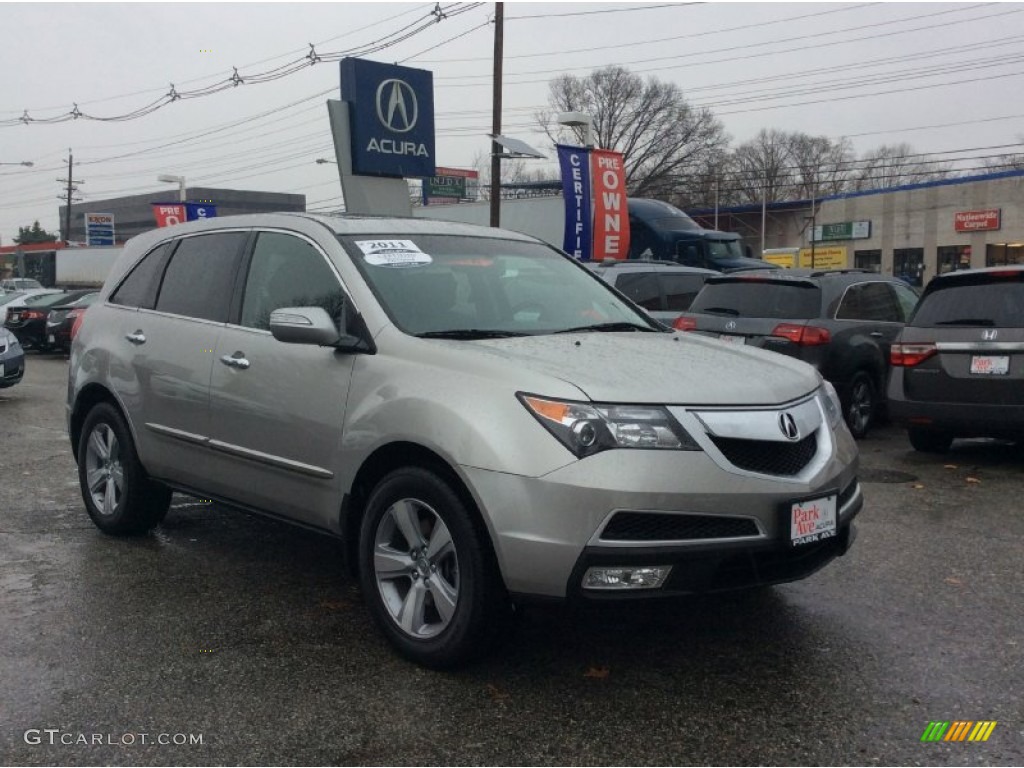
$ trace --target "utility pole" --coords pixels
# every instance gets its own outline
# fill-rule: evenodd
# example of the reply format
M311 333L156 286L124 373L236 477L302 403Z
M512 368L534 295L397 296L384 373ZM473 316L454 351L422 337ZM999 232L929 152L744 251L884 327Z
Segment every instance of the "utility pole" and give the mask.
M492 131L493 136L501 135L502 109L502 73L503 51L503 2L495 2L495 28L493 62L493 98ZM490 194L490 227L500 227L500 191L502 146L496 140L492 140Z
M72 151L69 147L69 156L67 161L68 167L67 179L58 179L58 182L66 183L66 194L57 198L64 201L66 206L64 219L63 234L62 240L67 247L70 241L71 217L71 203L77 200L73 195L77 190L75 184L85 183L81 180L75 182L73 175L73 156Z
M810 236L811 244L811 267L813 270L816 266L815 261L815 240L816 218L816 189L812 185L811 210L811 232Z

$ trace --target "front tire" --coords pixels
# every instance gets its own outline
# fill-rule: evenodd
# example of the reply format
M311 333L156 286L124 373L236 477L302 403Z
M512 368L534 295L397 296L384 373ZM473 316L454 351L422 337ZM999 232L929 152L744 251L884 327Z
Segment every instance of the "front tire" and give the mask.
M865 437L873 424L878 405L875 385L871 376L863 371L859 371L850 383L848 401L844 410L844 417L850 431L854 438L861 439Z
M918 428L910 428L908 431L908 437L911 444L914 449L919 452L937 454L943 454L949 451L953 439L949 434Z
M150 480L139 460L130 431L121 413L109 403L100 403L90 410L84 422L78 447L78 464L80 487L87 511L96 526L106 533L114 535L134 535L146 533L162 521L170 506L171 490L165 486Z
M445 480L427 469L410 467L397 470L383 478L371 493L361 527L359 550L360 581L365 600L376 623L401 654L418 663L433 668L448 668L470 660L487 646L500 614L507 610L507 599L484 535L474 523L474 514Z

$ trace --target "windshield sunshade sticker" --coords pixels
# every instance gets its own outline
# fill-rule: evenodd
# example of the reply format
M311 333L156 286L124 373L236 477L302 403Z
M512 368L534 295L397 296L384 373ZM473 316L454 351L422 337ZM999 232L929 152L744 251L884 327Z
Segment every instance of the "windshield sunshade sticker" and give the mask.
M400 268L426 266L433 262L431 256L421 251L417 245L411 240L363 240L354 242L363 253L365 262L373 266L392 267Z

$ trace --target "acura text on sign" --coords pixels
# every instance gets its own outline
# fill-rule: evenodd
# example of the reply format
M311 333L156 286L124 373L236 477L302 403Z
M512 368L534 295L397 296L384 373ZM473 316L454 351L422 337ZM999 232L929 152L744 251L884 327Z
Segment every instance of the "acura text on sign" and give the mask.
M985 210L961 211L955 213L955 231L960 232L995 230L1001 229L1001 209L987 209Z

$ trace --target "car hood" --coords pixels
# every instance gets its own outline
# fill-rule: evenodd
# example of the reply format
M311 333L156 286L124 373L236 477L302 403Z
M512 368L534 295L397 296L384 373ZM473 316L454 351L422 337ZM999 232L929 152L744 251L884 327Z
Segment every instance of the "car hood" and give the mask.
M819 386L819 376L811 366L775 353L728 344L694 334L624 332L562 334L470 342L474 353L500 357L508 366L508 379L514 380L515 372L526 369L571 383L596 402L612 402L693 405L772 405L790 401L807 394Z

